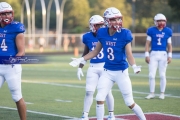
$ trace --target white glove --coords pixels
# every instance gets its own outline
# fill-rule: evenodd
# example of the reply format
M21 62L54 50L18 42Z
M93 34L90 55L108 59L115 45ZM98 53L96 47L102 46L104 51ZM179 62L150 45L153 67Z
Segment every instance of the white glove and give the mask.
M77 75L78 79L81 80L81 76L84 76L81 68L78 68Z
M135 74L137 74L141 71L141 67L143 66L136 66L135 63L132 67L134 71Z
M72 61L68 64L74 67L76 67L83 61L85 61L83 57L79 58L70 58L74 61Z

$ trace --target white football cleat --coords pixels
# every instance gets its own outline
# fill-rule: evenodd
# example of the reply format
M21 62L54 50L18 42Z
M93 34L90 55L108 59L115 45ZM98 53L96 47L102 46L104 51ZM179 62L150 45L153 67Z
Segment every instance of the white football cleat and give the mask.
M146 97L144 98L148 99L152 99L156 97L155 96L154 94L150 94Z
M108 116L107 120L115 120L115 117L113 116Z
M164 99L165 97L164 93L161 93L159 97L159 99Z
M87 117L82 116L79 120L89 120L89 118Z

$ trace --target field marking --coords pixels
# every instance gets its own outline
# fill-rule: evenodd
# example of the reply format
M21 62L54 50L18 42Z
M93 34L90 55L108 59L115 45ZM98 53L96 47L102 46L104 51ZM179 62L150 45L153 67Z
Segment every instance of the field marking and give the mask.
M60 86L65 87L80 88L84 88L85 90L85 86L72 85L68 84L64 84L56 83L46 82L34 81L26 80L22 80L22 82L27 83L31 83L42 84L49 85ZM165 97L178 98L180 98L180 96L174 96L170 94L165 94ZM148 92L149 93L145 92L133 91L133 93L140 94L144 94L148 95L150 93ZM119 91L119 89L112 89L112 91ZM158 96L161 94L156 94L154 95Z
M71 102L73 101L67 100L65 100L55 99L55 101L60 102Z
M149 113L144 113L145 115L152 114L162 115L175 117L180 118L180 116L176 115L163 113L157 112L147 112ZM130 114L126 114L116 115L114 116L122 116L135 115L134 113Z
M28 102L24 102L27 104L33 104L35 103Z
M32 113L43 115L53 116L57 117L61 117L69 119L77 119L75 117L65 116L54 114L49 113L39 112L35 111L27 110L27 112ZM0 107L0 108L5 109L14 110L18 110L15 108L8 107L0 106Z

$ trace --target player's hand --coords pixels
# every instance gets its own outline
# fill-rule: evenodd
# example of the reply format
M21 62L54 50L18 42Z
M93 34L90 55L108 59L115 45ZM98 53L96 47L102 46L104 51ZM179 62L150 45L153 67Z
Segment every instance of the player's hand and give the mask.
M150 61L150 58L148 57L145 58L146 63L150 64L149 63Z
M172 58L170 57L168 57L167 62L167 64L171 63Z
M83 57L79 58L70 58L74 61L72 61L68 64L74 67L76 67L83 61L85 61Z
M141 67L143 66L139 66L133 65L132 67L134 71L135 74L137 74L141 71Z
M78 68L77 75L78 79L81 80L81 76L85 76L84 75L81 68Z

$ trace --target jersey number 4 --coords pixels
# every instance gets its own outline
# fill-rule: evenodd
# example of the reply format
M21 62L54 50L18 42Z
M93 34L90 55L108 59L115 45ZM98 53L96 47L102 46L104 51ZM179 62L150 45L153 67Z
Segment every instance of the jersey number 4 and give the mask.
M1 45L2 51L7 51L7 47L5 41L5 39L3 39Z

